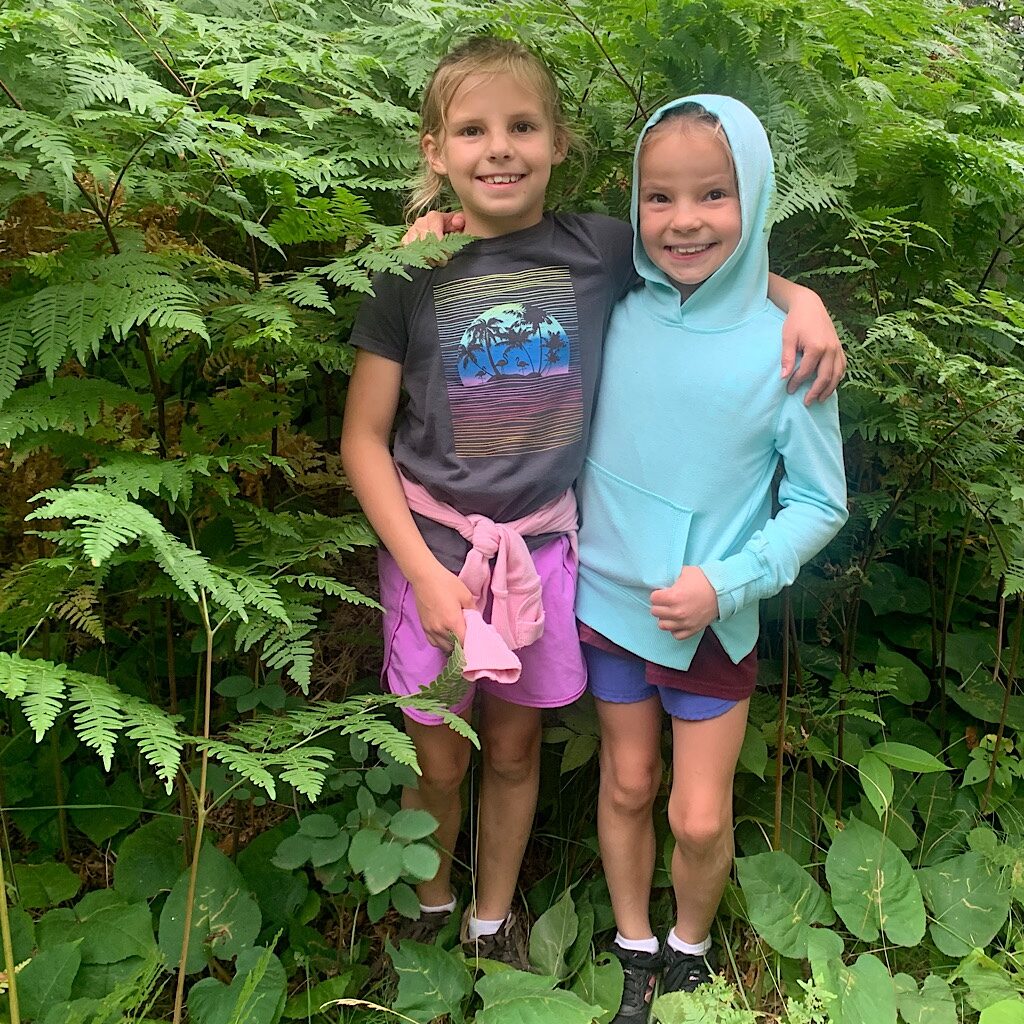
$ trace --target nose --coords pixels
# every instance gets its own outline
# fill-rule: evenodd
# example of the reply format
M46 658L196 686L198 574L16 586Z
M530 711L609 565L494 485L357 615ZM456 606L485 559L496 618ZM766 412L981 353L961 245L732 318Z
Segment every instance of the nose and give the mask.
M511 157L512 153L512 141L510 133L502 130L496 130L490 133L489 138L488 157L493 160L505 160Z
M671 221L671 226L681 232L687 232L695 230L701 223L700 209L698 205L690 201L678 200L673 206Z

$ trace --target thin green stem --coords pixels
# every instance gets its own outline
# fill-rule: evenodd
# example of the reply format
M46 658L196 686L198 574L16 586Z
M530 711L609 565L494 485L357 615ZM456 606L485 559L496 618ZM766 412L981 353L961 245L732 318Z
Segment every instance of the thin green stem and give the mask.
M8 985L8 1007L11 1024L20 1024L21 1020L18 999L16 969L13 951L13 944L10 926L3 853L0 851L0 933L2 940L4 963Z
M196 827L186 903L183 935L173 1014L173 1024L181 1024L184 1006L186 967L189 949L202 841L207 815L206 800L207 794L208 752L205 748L201 753L199 790L196 796ZM206 740L210 739L214 635L211 625L205 590L199 589L200 611L206 637L205 668L205 690L203 736Z

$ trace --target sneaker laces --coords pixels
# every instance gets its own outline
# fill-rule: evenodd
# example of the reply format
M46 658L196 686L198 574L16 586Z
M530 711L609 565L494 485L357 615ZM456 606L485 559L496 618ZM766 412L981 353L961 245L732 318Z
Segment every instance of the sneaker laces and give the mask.
M641 951L623 951L626 955L624 956L616 950L616 954L622 963L623 969L623 992L621 1002L622 1009L636 1010L649 1004L652 988L651 981L658 966L658 954Z
M667 992L682 991L692 991L700 985L711 981L711 969L705 955L695 955L673 950L666 950L666 954L663 972L663 990Z

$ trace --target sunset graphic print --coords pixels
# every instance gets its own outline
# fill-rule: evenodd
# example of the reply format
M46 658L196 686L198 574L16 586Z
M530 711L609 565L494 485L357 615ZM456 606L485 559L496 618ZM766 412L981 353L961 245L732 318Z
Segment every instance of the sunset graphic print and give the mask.
M496 274L451 282L434 287L434 300L446 386L451 410L455 455L466 458L529 454L550 450L578 441L583 433L583 399L576 302L568 267L536 268L513 274Z

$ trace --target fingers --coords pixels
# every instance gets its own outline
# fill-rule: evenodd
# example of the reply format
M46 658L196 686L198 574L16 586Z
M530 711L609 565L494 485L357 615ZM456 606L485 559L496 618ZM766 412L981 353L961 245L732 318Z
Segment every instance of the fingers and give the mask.
M444 233L450 233L461 232L464 230L466 221L465 216L461 211L456 211L444 215Z
M788 329L784 323L782 338L781 379L787 379L792 372L796 361L796 333Z

